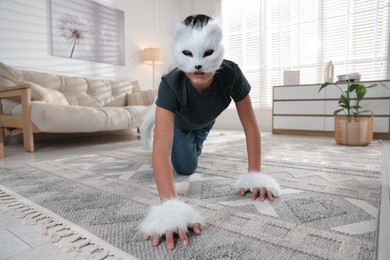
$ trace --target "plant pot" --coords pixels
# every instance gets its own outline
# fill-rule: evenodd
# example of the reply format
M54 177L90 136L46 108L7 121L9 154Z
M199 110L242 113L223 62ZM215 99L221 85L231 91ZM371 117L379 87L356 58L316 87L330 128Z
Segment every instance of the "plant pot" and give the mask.
M373 138L373 113L369 116L361 116L357 118L340 115L335 115L335 139L338 144L352 146L367 146L372 142Z

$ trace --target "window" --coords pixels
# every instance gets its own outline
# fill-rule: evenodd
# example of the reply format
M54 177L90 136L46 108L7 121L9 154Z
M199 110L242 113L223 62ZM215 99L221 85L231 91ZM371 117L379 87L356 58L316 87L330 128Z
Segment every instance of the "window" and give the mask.
M361 73L361 80L380 80L389 78L389 29L390 5L389 0L246 0L222 0L222 24L224 28L224 43L226 51L226 58L237 62L252 86L251 96L254 107L258 109L270 109L272 105L272 86L283 85L283 77L284 71L293 70L300 70L300 84L311 84L324 82L324 68L327 62L331 60L334 65L334 75L338 75L356 72Z

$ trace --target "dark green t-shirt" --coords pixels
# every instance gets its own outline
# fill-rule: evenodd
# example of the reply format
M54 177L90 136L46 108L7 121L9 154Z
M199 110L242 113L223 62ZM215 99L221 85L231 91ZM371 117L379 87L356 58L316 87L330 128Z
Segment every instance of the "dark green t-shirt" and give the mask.
M231 61L224 60L219 70L215 73L211 90L207 95L202 95L197 92L184 72L177 69L177 68L162 78L158 92L158 97L156 101L156 105L174 113L175 115L175 125L183 130L195 130L200 129L214 122L217 117L228 107L232 99L237 103L246 97L250 91L250 85L241 71L237 64Z

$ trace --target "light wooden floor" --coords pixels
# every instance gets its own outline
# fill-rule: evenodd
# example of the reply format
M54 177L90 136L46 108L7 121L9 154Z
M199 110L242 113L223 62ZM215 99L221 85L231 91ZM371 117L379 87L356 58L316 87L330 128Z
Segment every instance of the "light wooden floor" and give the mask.
M63 158L67 156L71 156L92 153L99 151L120 149L127 148L134 144L133 140L138 137L135 135L114 134L116 135L111 135L75 138L51 141L41 141L36 144L36 153L27 153L23 152L23 147L20 143L10 144L5 146L5 159L0 160L0 166L15 166L20 163L25 162L34 162L53 159ZM31 226L22 224L20 220L13 217L7 213L0 210L0 260L31 260L35 259L44 260L54 259L59 260L73 259L73 254L63 252L48 240L48 238L42 236ZM390 260L390 140L384 141L385 147L383 170L382 187L382 205L381 203L378 249L378 260Z

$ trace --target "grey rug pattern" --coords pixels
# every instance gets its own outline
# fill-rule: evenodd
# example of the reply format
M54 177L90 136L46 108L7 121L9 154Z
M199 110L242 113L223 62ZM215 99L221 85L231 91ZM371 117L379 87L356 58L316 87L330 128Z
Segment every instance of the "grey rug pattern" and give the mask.
M206 224L200 237L190 236L190 246L186 247L178 241L174 251L167 251L165 246L152 247L150 241L144 241L136 229L150 206L158 204L159 200L154 181L150 155L139 146L130 148L36 163L9 168L0 168L0 183L17 193L85 229L116 247L140 259L375 259L378 220L380 203L380 176L382 143L376 140L369 147L348 147L336 145L332 138L263 135L262 140L262 170L277 179L281 185L283 195L272 202L252 201L249 194L243 198L232 188L247 166L245 140L243 133L231 134L211 134L207 141L196 173L191 176L174 176L176 189L181 198L199 209L206 217Z

